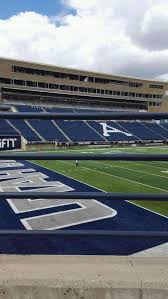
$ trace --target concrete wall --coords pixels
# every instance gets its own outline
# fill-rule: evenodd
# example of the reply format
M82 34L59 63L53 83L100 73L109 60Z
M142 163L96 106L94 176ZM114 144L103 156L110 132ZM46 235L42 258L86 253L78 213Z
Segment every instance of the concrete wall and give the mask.
M26 146L25 150L30 151L40 151L55 150L56 148L56 147L55 143L38 143L40 144L36 143L38 144L34 143L36 144L31 143L27 143Z
M0 298L5 299L9 298L26 299L60 299L64 298L85 299L164 299L168 298L168 258L121 257L101 256L11 256L0 255Z

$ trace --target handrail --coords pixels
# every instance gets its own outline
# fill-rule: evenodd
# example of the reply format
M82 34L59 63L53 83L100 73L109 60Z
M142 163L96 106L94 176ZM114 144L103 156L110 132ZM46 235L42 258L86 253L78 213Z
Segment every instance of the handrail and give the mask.
M166 231L123 231L103 230L71 230L59 229L57 230L6 230L0 230L0 236L13 236L17 237L28 236L35 236L33 237L41 236L45 237L46 236L50 236L71 237L95 237L102 238L106 237L123 238L136 238L134 237L141 238L155 238L164 239L168 238L168 232Z
M168 161L168 154L124 154L126 153L120 154L60 154L50 153L52 154L44 153L16 153L6 154L0 153L0 160L7 159L11 158L9 159L26 160L97 160L101 161L108 160L119 161L117 160L128 161Z
M163 119L168 119L168 113L158 113L152 112L154 113L140 112L105 112L99 113L95 112L83 113L84 112L78 113L73 113L71 112L67 113L41 112L23 112L25 113L17 112L1 112L0 115L0 119L30 119L57 120L63 119L66 120L137 120L150 120L154 119L158 120Z
M159 194L151 193L127 193L97 192L45 192L35 192L25 191L27 192L21 191L23 192L0 192L0 199L4 199L8 198L13 199L24 199L28 198L35 199L41 198L46 199L68 199L89 200L93 199L100 200L107 200L118 201L120 200L125 201L123 200L132 201L162 201L160 202L168 201L168 193L157 193Z

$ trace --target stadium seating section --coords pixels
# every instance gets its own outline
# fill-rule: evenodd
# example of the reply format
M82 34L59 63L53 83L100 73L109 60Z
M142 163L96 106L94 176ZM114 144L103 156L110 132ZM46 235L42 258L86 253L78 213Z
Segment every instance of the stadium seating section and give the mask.
M130 142L150 142L148 141L162 142L168 140L168 123L162 123L131 121L95 121L57 120L28 120L0 120L0 131L1 135L9 135L20 134L29 142L55 142L67 143L86 142L103 143L108 142L112 143L121 142L125 143ZM13 105L14 111L23 112L72 112L77 113L94 111L92 110L84 109L48 107L21 105ZM97 112L103 112L99 110L94 110Z

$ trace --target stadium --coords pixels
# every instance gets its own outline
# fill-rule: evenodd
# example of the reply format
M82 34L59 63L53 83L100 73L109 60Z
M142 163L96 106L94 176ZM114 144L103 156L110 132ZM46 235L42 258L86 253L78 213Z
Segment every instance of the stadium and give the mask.
M149 112L166 112L168 108L167 89L167 82L115 76L28 62L1 58L0 63L0 75L1 113L22 114L22 119L0 119L0 145L1 153L11 150L15 153L43 153L95 155L126 154L143 154L168 153L168 122L163 119L138 119L106 120L103 116L107 113L123 112L130 115L139 112L144 115ZM51 192L92 192L155 193L167 193L168 170L166 161L134 161L82 160L70 159L55 160L23 159L19 158L15 160L1 160L0 181L1 192L20 192L24 191ZM5 218L0 218L0 228L8 230L54 230L58 229L92 231L108 230L121 231L167 231L168 202L146 201L141 200L113 201L107 198L102 201L94 199L86 200L78 199L39 199L18 199L12 198L2 202L0 209ZM99 255L143 255L150 253L154 255L161 251L166 255L167 249L167 239L137 238L127 240L119 238L114 241L108 237L103 240L99 237L91 239L85 236L79 239L38 235L35 239L30 236L24 237L21 242L16 238L6 238L0 244L0 253L31 254ZM41 117L47 113L72 114L71 119L29 119L27 114L40 113ZM82 113L89 114L99 113L99 119L77 119Z
M153 298L167 298L168 210L167 182L168 178L167 162L168 158L168 83L164 81L149 80L131 77L125 77L18 60L0 58L0 199L0 238L1 280L0 297L5 298L45 298L72 298L77 299L92 298L96 299L111 298Z
M168 299L168 49L167 29L168 25L168 1L164 0L60 0L38 1L6 0L0 2L0 252L0 299Z

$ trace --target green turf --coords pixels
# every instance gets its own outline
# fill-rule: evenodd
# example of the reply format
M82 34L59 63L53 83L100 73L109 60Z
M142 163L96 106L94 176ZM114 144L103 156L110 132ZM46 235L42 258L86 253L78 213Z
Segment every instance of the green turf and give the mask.
M79 161L79 166L75 167L75 161L38 161L33 162L59 172L70 177L105 191L110 192L125 192L156 193L163 193L168 192L168 173L162 172L168 170L168 162L154 162L124 161ZM149 147L127 148L118 148L92 149L82 148L63 151L59 150L59 152L74 153L92 152L93 153L115 153L119 152L136 153L168 153L168 147L162 147ZM137 204L162 214L168 216L168 202L149 202L138 201Z

